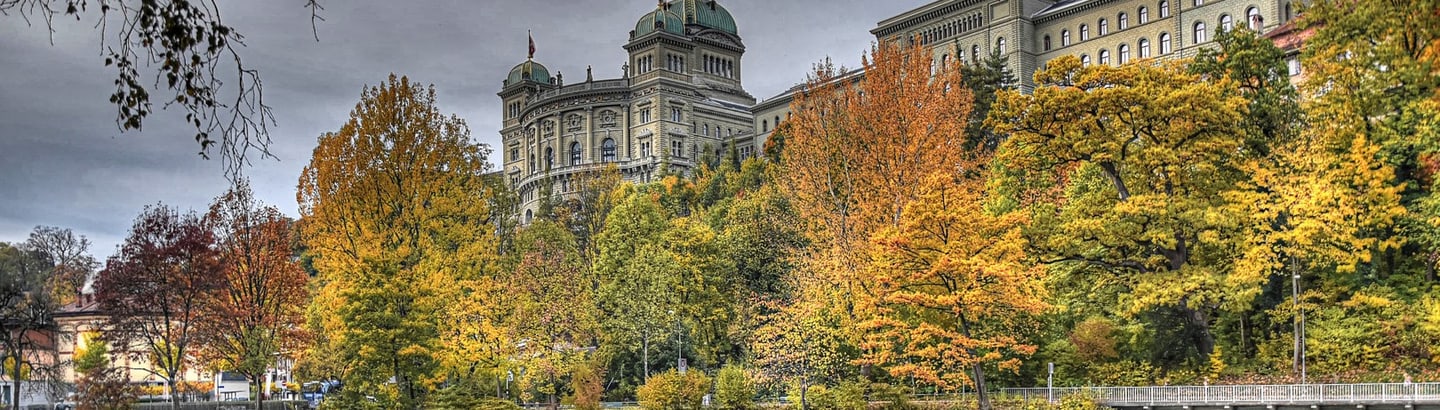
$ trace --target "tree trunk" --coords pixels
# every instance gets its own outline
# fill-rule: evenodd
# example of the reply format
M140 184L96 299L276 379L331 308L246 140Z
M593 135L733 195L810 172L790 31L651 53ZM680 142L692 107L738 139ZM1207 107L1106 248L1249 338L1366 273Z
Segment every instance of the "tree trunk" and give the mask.
M255 398L256 404L256 410L264 410L264 406L263 404L265 396L269 391L267 383L263 383L259 382L259 378L246 375L252 380L256 380L256 387L257 394Z
M982 363L977 361L972 364L973 380L976 388L977 406L978 410L992 410L993 408L988 396L986 389L986 382ZM958 318L958 324L963 335L967 338L973 338L968 325L965 315L961 314ZM981 357L975 349L966 347L966 351L973 358Z
M169 379L165 382L168 388L170 408L173 410L177 410L179 407L179 396L177 390L177 383L174 375L171 375Z
M11 357L7 357L13 360L13 373L11 378L12 382L12 408L16 410L20 409L21 388L22 364L21 358L22 356L20 348L18 346Z
M643 369L642 382L648 381L648 376L650 375L649 368L648 354L649 346L649 336L648 333L642 337L642 361Z

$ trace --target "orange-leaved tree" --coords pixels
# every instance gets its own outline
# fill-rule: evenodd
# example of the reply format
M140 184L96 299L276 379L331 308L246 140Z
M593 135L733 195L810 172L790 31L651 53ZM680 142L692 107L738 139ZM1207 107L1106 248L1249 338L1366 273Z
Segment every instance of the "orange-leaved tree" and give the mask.
M294 258L291 221L276 207L264 204L255 198L247 180L240 179L236 185L213 203L207 217L214 232L221 265L222 285L207 297L203 305L208 319L200 322L197 328L200 343L199 356L222 370L238 372L257 382L274 363L278 355L292 355L304 342L303 325L308 276ZM257 401L257 407L264 398L263 393Z
M871 235L883 228L901 226L903 208L919 196L919 189L926 177L937 172L954 172L964 160L964 133L973 98L964 86L958 67L948 66L936 70L928 48L884 43L875 46L865 58L863 72L845 72L827 64L818 65L804 90L797 94L791 107L793 115L776 130L787 137L780 157L779 183L790 192L792 203L804 224L811 246L803 250L805 263L797 268L806 271L799 286L826 289L844 320L840 329L853 329L870 311L873 282L862 271L868 264ZM849 342L859 344L860 334L850 331Z

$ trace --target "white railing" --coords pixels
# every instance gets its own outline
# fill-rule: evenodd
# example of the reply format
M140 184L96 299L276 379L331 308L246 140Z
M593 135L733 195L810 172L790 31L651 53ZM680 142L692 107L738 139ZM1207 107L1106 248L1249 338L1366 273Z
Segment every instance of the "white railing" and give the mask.
M1287 404L1308 405L1331 404L1440 404L1440 383L1393 383L1389 384L1338 384L1173 386L1131 387L1029 388L1003 389L1002 393L1030 400L1058 400L1066 396L1078 394L1090 395L1102 404L1114 406L1155 406L1216 405L1268 405Z

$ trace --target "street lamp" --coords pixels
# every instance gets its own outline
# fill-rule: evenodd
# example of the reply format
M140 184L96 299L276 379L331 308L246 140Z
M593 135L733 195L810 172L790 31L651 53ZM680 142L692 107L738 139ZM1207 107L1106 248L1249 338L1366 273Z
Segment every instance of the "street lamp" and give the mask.
M1299 302L1300 284L1299 286L1300 274L1298 270L1298 266L1293 265L1295 261L1293 257L1291 259L1293 272L1292 275L1292 291L1294 307L1296 311L1295 324L1295 353L1294 364L1295 370L1301 375L1301 384L1307 384L1305 329L1305 313L1301 307Z

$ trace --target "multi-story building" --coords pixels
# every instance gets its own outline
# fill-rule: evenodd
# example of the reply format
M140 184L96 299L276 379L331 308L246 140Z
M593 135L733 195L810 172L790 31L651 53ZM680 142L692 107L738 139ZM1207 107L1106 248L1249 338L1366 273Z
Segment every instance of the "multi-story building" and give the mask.
M588 68L584 82L567 84L558 70L553 77L547 67L534 60L533 49L528 59L511 70L499 95L503 103L502 155L504 173L521 198L522 221L528 223L537 211L544 192L562 195L570 190L574 178L613 165L630 181L649 181L663 170L682 173L696 167L702 155L719 154L733 144L744 153L754 152L751 108L756 102L742 87L742 63L745 47L733 17L715 0L678 0L661 3L638 19L624 47L629 56L620 79L593 79Z
M538 209L546 186L557 196L569 191L574 178L604 167L616 166L629 181L650 181L662 168L682 173L695 167L706 152L718 155L733 146L744 157L757 156L779 123L789 116L789 105L798 86L759 103L742 88L742 59L745 49L734 19L716 0L661 0L654 10L642 14L624 47L629 55L622 78L595 80L588 71L583 82L566 85L563 76L534 60L533 55L510 72L499 95L504 105L502 137L503 173L522 198L521 219L527 223ZM1244 27L1267 33L1296 17L1292 0L938 0L879 22L871 32L879 42L921 43L932 48L936 66L970 63L994 54L1004 57L1022 92L1033 90L1033 73L1051 59L1073 54L1088 64L1118 65L1145 58L1188 58L1212 43L1214 30ZM864 73L846 73L851 80Z
M1215 30L1246 27L1266 34L1296 17L1293 0L939 0L882 21L871 32L880 41L924 44L932 48L934 63L940 67L977 61L993 54L1002 56L1020 84L1015 84L1023 92L1034 90L1033 74L1050 60L1067 55L1077 56L1086 64L1118 65L1145 58L1164 59L1193 57L1199 50L1212 44ZM793 88L755 106L756 122L786 116ZM763 130L758 140L768 139L770 132Z

